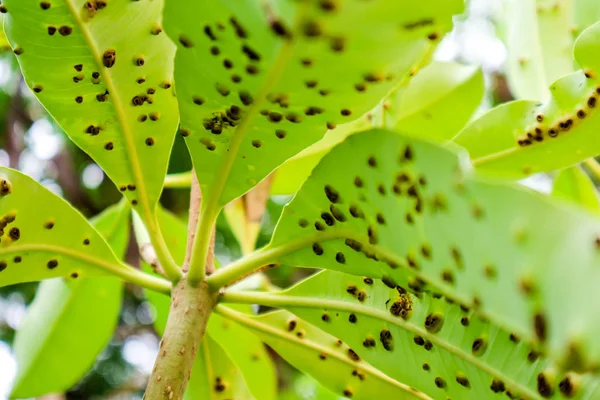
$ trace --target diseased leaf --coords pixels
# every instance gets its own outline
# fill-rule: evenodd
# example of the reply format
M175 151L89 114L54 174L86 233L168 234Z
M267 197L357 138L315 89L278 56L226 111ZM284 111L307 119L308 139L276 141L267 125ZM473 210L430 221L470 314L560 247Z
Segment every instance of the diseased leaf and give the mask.
M517 179L539 172L548 171L569 166L600 153L600 136L596 134L600 126L598 95L600 91L600 60L598 56L600 49L600 23L597 23L582 33L575 45L575 58L583 69L558 80L550 87L551 97L548 101L541 104L531 101L518 101L502 105L493 109L468 125L454 140L469 151L474 165L482 174L506 178Z
M390 109L384 112L386 126L393 128L403 133L443 141L452 139L466 124L480 104L484 93L484 83L482 71L477 67L445 62L434 62L418 72L408 85L399 90L388 99Z
M2 2L8 11L5 18L5 31L21 66L26 82L39 100L78 146L90 155L107 173L133 205L138 204L144 218L150 216L161 191L171 148L178 121L177 104L171 88L175 47L161 29L162 0L145 1L117 0L106 1L60 0L45 2L34 0L6 0Z
M558 198L569 201L584 207L588 210L596 213L600 212L600 204L597 191L592 181L579 167L575 166L561 171L557 176L554 181L552 196Z
M204 380L205 372L197 372L203 370L201 363L201 357L209 356L213 363L217 363L212 368L225 368L229 373L233 373L229 364L233 363L240 371L247 384L242 385L238 381L234 386L244 390L249 390L255 398L262 400L274 400L277 386L275 367L262 343L254 334L233 322L225 321L217 315L212 315L207 326L207 338L209 342L201 347L205 350L199 351L187 395L192 399L225 399L230 398L232 391L216 392L211 392L210 397L203 397L197 395L214 386L214 383L207 384ZM185 257L187 229L185 223L163 208L159 208L157 213L159 225L164 234L167 245L177 262ZM148 300L156 308L156 317L154 325L159 335L163 334L167 321L169 310L169 298L156 292L146 290L145 294ZM224 352L228 355L222 361L213 359ZM207 345L215 354L211 355L205 351ZM148 273L152 270L146 264L145 268ZM249 398L242 395L241 399Z
M242 375L237 367L218 344L214 340L207 336L203 340L198 350L198 353L192 371L192 375L185 394L184 399L189 400L211 400L244 399L253 400L254 398L250 393Z
M15 170L0 167L0 248L0 287L22 282L28 282L60 277L66 278L76 275L80 278L105 275L108 271L123 275L130 269L119 261L105 240L83 216L66 202L29 177Z
M413 295L402 288L392 289L377 281L332 271L324 271L277 295L265 293L266 305L283 306L297 316L339 338L353 348L360 357L392 378L411 386L434 398L480 399L495 398L505 391L520 398L541 400L546 397L537 389L540 374L552 382L552 390L560 397L583 399L593 399L600 395L597 379L587 375L568 374L557 372L549 361L517 337L482 319L469 310L428 294ZM571 390L567 390L567 382L573 383ZM259 292L254 298L262 298ZM270 302L274 298L278 301Z
M600 359L600 342L596 333L600 327L600 315L581 305L595 302L600 295L595 288L600 278L600 254L598 250L600 220L579 210L553 203L545 197L521 187L485 182L460 171L466 160L450 151L418 140L405 138L390 132L375 130L351 136L323 159L309 179L284 210L270 244L256 255L265 263L275 262L337 270L351 274L381 279L391 286L402 285L416 291L431 290L478 311L501 328L518 335L528 342L536 341L550 357L563 365L580 370L592 368Z
M38 396L50 393L63 392L75 385L93 364L96 358L111 338L119 316L122 294L122 281L112 277L88 279L75 277L68 279L59 278L42 282L22 324L15 335L14 351L18 366L18 373L15 379L11 396L20 398ZM128 222L129 208L124 202L108 209L94 221L94 225L107 240L117 255L124 255L128 237Z
M573 72L572 49L573 42L572 27L572 0L509 0L504 2L503 37L507 50L506 72L509 85L512 95L518 99L535 100L542 101L549 97L548 86L559 78Z
M414 389L395 381L360 359L354 351L336 338L284 311L278 311L258 316L250 316L228 309L219 308L218 312L229 319L238 322L258 335L287 361L298 369L314 377L335 393L348 398L370 400L376 397L391 399L430 399Z
M263 3L252 0L235 1L225 0L214 1L200 0L178 4L167 1L164 14L166 31L178 47L175 70L181 118L181 132L186 139L205 199L204 206L217 209L250 189L284 161L321 138L328 128L355 119L374 107L387 92L392 89L450 28L452 15L463 11L463 0L401 1L392 0L369 2L352 0L299 2L290 0Z

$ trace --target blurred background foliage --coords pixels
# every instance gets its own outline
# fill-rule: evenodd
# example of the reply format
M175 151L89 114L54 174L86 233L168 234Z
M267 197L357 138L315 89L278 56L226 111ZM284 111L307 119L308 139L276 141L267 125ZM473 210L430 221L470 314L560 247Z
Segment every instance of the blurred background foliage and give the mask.
M0 164L21 170L66 199L88 217L92 217L120 199L121 195L113 184L90 158L73 144L47 114L24 84L16 61L5 39L0 36ZM158 347L159 340L152 325L156 312L152 305L146 301L140 288L127 284L119 323L111 342L101 354L93 368L82 381L66 393L50 397L72 399L141 399ZM455 28L443 41L434 57L438 60L481 66L485 80L485 95L476 116L499 103L518 97L509 91L505 73L510 66L510 54L502 40L504 25L499 16L511 0L471 0L468 5L468 14L455 20ZM0 288L0 400L7 396L16 367L10 348L15 334L36 291L37 283L30 283ZM311 378L300 374L273 353L279 371L281 400L329 400L339 398L322 388ZM216 254L222 265L242 255L241 250L223 215L218 221L216 239ZM257 247L267 242L284 205L290 196L275 195L270 198L262 222ZM183 219L187 218L188 191L184 189L166 189L160 202ZM288 287L311 272L286 266L266 271L275 286ZM169 168L170 174L191 170L191 163L181 136L177 135ZM550 191L551 180L547 175L530 177L525 183L541 191ZM130 244L126 260L133 265L138 265L138 255L135 245ZM589 18L589 13L582 13L582 17Z

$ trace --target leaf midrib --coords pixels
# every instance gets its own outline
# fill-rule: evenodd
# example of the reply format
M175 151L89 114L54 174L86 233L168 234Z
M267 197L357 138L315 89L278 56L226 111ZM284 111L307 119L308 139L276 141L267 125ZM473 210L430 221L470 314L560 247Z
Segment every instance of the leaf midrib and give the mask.
M143 210L143 213L149 222L152 218L143 174L136 149L130 127L126 119L126 113L121 102L120 97L116 94L119 93L111 75L100 61L101 57L100 52L85 22L81 20L72 0L65 0L65 3L72 17L78 26L99 70L103 80L108 90L112 95L109 100L113 105L122 131L126 149L126 155L136 187L136 191L140 194L138 198Z
M245 292L226 292L223 297L224 301L250 301L265 305L284 307L298 307L344 311L360 314L394 325L430 341L440 347L496 378L502 379L511 389L515 389L522 395L526 395L528 399L542 400L542 398L523 385L511 378L506 376L500 371L459 348L419 327L398 317L393 317L388 313L360 304L349 303L345 301L322 298L298 296L291 294L282 294L255 292L245 300Z
M324 347L308 339L300 339L292 335L287 335L268 324L222 306L217 306L214 311L227 319L229 319L251 328L261 331L266 334L276 337L285 341L291 342L300 347L305 347L317 353L323 353L353 368L357 365L350 362L347 358L336 352L326 347ZM424 400L434 400L422 392L418 394L411 390L409 386L402 383L388 376L368 363L365 362L360 364L360 368L364 371L371 374L377 379L383 382L394 386L417 398Z

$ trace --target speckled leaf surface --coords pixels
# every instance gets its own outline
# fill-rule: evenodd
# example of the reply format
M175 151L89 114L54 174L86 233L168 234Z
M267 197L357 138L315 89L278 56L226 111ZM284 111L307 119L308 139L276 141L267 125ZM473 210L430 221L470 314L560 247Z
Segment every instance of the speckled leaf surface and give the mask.
M357 355L352 349L334 337L308 323L285 311L277 311L257 316L249 316L233 311L228 310L226 314L220 311L221 314L241 323L254 332L287 361L299 370L312 376L329 389L338 395L354 399L369 400L379 396L386 399L430 399L416 391L390 378L362 360Z
M415 74L409 83L390 96L387 101L390 106L384 112L385 126L395 129L405 134L409 134L441 141L450 140L465 126L482 101L484 93L484 84L483 73L478 67L446 62L433 62Z
M468 125L454 140L469 151L475 167L482 173L493 176L518 179L539 172L548 171L569 166L600 153L600 136L598 132L600 121L598 98L600 91L600 22L583 32L576 42L575 49L575 58L583 69L558 80L550 88L551 96L548 101L540 104L530 101L517 101L496 107Z
M552 196L558 198L568 201L586 208L589 212L600 213L600 204L597 190L594 184L588 175L583 172L580 167L574 166L561 171L555 178L553 183Z
M75 385L93 364L98 355L110 340L118 320L121 307L122 289L122 281L112 277L88 279L71 277L67 279L54 279L42 282L22 324L17 331L14 344L14 352L18 367L18 373L15 379L11 396L20 398L40 396L49 393L63 392ZM129 207L122 203L108 209L95 219L94 225L107 240L117 255L124 255L128 237L128 223Z
M17 171L2 167L0 171L0 226L0 287L22 282L36 281L59 277L69 277L75 274L79 277L84 277L104 275L112 270L127 269L117 258L105 240L91 224L65 201L42 186L31 178Z
M499 326L529 341L536 341L554 360L578 369L592 368L600 359L600 342L597 335L600 319L597 313L580 305L600 301L596 287L600 277L600 253L599 249L600 220L578 209L553 203L547 198L520 187L486 182L461 171L461 165L468 164L465 159L446 149L415 139L409 139L390 132L375 130L351 136L323 159L310 178L284 210L271 242L264 251L272 254L275 261L293 265L325 268L383 280L392 287L397 284L417 290L430 288L468 307L474 307Z
M253 400L254 398L249 391L243 376L240 371L224 351L214 340L207 336L203 340L199 348L192 371L192 376L188 384L184 398L186 400L223 400L236 399Z
M166 31L176 44L175 74L181 119L181 133L185 136L207 203L223 205L247 191L284 161L321 138L328 127L356 119L369 110L412 69L451 27L451 16L463 12L463 0L433 0L426 3L412 0L367 2L358 0L322 0L263 2L252 0L198 0L181 3L167 2L164 15Z
M228 363L234 363L240 371L246 382L243 386L253 394L255 398L262 400L271 400L275 398L277 384L275 367L263 344L253 333L233 322L225 320L217 315L212 315L207 326L207 336L210 348L216 346L220 348L213 351L226 354L226 360L221 366L226 367ZM159 208L157 213L159 225L164 234L167 245L177 262L183 261L186 249L187 228L184 222L165 209ZM146 289L145 293L148 300L155 308L157 312L154 327L161 336L167 323L169 309L169 297ZM202 369L200 358L210 354L205 350L199 351L189 387L190 393L199 393L200 388L210 388L203 380L196 371ZM194 395L189 399L227 399L231 392L222 393L218 392L210 395L218 397L198 397ZM146 271L150 273L150 267L146 266Z
M112 0L108 1L92 0L6 0L2 2L8 11L5 18L5 31L21 66L26 82L39 100L77 145L94 158L131 202L146 210L153 210L161 191L171 148L178 122L177 103L171 88L175 47L161 29L162 0Z
M416 296L402 289L392 289L380 282L332 271L324 271L281 293L299 303L291 303L286 308L305 320L341 339L355 350L362 358L394 379L416 388L433 398L479 399L500 397L505 391L525 399L560 398L594 399L600 396L598 381L589 376L559 373L550 362L517 337L476 316L473 312L427 294ZM556 396L543 396L538 389L539 376L548 380ZM312 308L300 304L305 298L313 304Z

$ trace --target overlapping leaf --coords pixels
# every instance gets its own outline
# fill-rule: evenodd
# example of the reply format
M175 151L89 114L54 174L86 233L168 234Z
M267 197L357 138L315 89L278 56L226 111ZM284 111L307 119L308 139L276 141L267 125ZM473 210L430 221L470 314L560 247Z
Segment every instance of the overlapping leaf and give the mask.
M371 2L358 0L283 1L263 3L252 0L235 1L225 0L214 1L202 0L179 4L167 2L165 9L165 29L178 47L175 63L175 72L182 127L207 204L217 208L244 193L284 161L323 136L327 128L355 119L374 107L387 92L392 89L450 28L452 15L462 12L464 5L462 0L434 0L427 3L412 0Z
M352 136L326 156L284 211L271 243L257 255L265 254L265 262L281 262L293 265L320 267L383 280L392 287L398 284L416 291L428 288L464 305L474 308L504 329L530 341L536 340L552 358L570 368L591 369L600 359L600 342L596 334L600 328L600 316L581 304L594 304L600 295L595 288L600 279L600 220L581 211L552 203L546 198L522 188L495 184L464 176L460 166L467 161L450 151L415 139L403 138L393 133L374 130Z
M592 181L579 167L575 166L562 171L555 177L552 193L553 197L559 198L565 200L570 201L583 207L592 212L596 213L600 212L600 204L597 191Z
M122 293L122 282L116 278L106 277L91 279L55 279L42 282L23 322L16 334L14 345L14 351L18 366L18 373L13 384L12 396L20 398L39 396L49 393L59 393L68 390L87 372L100 352L111 338L120 313ZM116 254L123 255L127 244L129 207L122 203L107 210L95 220L94 225L108 241Z
M2 2L6 9L5 31L22 68L25 79L39 100L78 146L88 153L107 173L133 205L139 204L145 217L149 215L160 195L171 147L178 122L177 104L171 89L174 51L173 45L162 31L161 22L162 0L144 1L117 0L105 1L60 0L50 1L26 0L6 0Z
M263 297L266 305L283 306L298 316L344 341L356 351L360 357L394 379L416 388L433 398L449 398L470 399L494 398L504 392L525 399L538 399L564 396L570 398L593 399L600 395L597 379L572 373L559 373L549 361L517 337L478 317L472 311L428 294L413 295L402 289L390 289L380 282L332 271L324 271L279 294L256 294L252 297L259 302ZM544 391L539 382L548 381L549 390ZM546 392L553 392L557 396L548 396Z
M354 351L336 338L284 311L278 311L258 316L248 316L238 312L221 308L218 312L232 320L238 322L258 335L292 365L316 378L326 387L338 394L349 398L366 400L378 397L393 399L430 399L421 393L390 378L360 359Z
M84 277L104 275L108 272L113 272L119 275L127 274L130 269L120 262L104 239L88 221L65 201L54 194L29 177L17 171L0 167L0 286L10 285L14 283L36 281L59 277Z
M537 172L547 171L569 166L600 153L600 137L597 133L600 126L599 100L600 88L600 23L597 23L582 33L575 45L575 58L583 69L558 80L550 88L551 96L548 101L540 104L532 101L518 101L502 105L493 109L468 125L454 140L469 151L474 164L479 171L488 175L512 178L521 178Z

